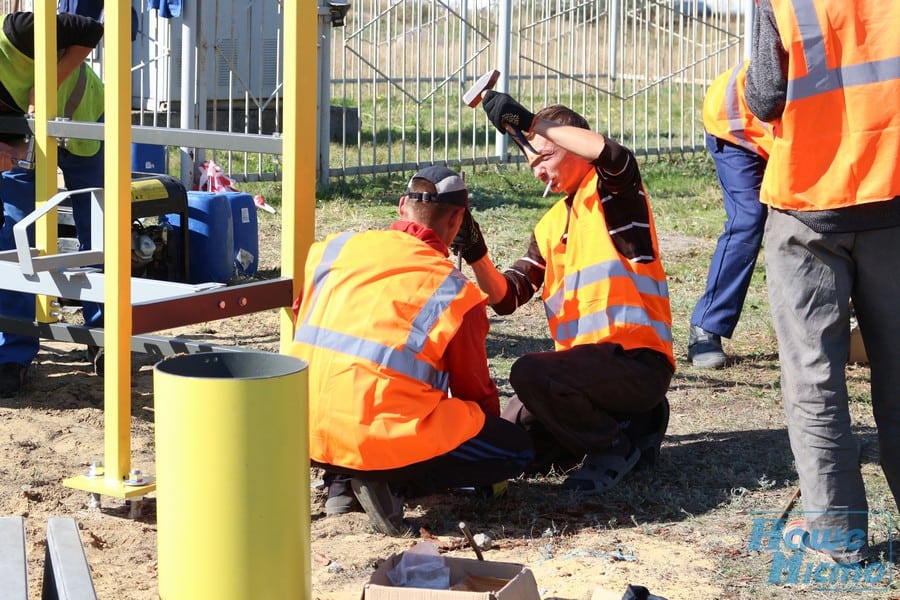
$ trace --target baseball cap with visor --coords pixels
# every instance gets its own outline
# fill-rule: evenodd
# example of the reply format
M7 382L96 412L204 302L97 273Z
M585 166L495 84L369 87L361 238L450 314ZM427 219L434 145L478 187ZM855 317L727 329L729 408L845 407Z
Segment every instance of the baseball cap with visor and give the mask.
M440 166L431 166L420 170L409 181L405 195L409 198L426 202L436 202L447 203L463 207L468 207L468 193L466 185L462 177L454 171L446 167ZM412 191L413 185L416 180L424 180L432 184L437 192L434 193L419 191Z

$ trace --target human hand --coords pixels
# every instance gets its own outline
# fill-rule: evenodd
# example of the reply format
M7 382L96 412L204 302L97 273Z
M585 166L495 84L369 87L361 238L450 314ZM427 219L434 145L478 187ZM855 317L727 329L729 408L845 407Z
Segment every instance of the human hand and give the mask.
M479 226L472 216L471 211L467 208L464 214L463 221L456 236L452 242L450 247L454 254L460 256L469 264L475 263L486 255L488 250Z
M536 115L526 109L509 95L505 93L499 93L488 89L483 96L482 105L491 123L499 130L504 133L508 133L507 125L522 132L530 132Z

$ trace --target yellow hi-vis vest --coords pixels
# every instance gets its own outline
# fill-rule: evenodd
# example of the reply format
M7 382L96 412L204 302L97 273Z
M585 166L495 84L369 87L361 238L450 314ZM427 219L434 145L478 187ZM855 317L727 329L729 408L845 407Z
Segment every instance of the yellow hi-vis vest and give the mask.
M560 200L548 211L535 228L535 238L547 263L542 294L551 334L557 351L584 344L604 342L619 344L625 350L648 348L664 354L675 368L672 345L670 305L665 272L660 260L652 214L648 213L655 257L651 262L644 263L628 260L619 254L608 231L598 188L598 173L593 168L582 182L572 202L571 215L567 217L566 200ZM562 241L568 223L567 239Z
M57 115L74 121L97 122L104 112L104 91L103 84L98 75L83 62L69 77L59 84L57 95L58 102ZM3 32L2 28L7 15L1 15L0 20L0 70L3 74L3 84L23 114L28 110L30 90L34 87L35 73L35 61L18 50ZM101 147L101 141L70 138L67 143L66 149L74 155L86 157L95 155Z
M783 113L775 123L775 139L761 187L761 200L778 209L806 211L832 209L893 199L900 194L900 39L896 29L900 16L900 2L879 0L771 0L782 45L788 50L787 95Z
M378 470L402 467L444 454L477 434L484 424L485 414L476 402L448 397L448 377L442 357L468 311L480 304L486 306L486 295L464 277L446 257L408 233L397 231L334 234L311 247L306 265L304 287L291 354L308 362L309 394L310 457L317 462L361 470Z
M703 105L703 122L705 130L711 135L742 147L767 160L772 144L771 127L757 118L749 109L745 100L746 74L749 63L745 62L719 75L708 88Z

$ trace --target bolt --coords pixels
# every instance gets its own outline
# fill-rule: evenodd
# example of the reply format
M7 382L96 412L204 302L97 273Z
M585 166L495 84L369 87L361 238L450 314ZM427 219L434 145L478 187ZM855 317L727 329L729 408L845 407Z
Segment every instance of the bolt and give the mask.
M102 461L96 460L91 461L86 477L99 477L104 475L104 470Z

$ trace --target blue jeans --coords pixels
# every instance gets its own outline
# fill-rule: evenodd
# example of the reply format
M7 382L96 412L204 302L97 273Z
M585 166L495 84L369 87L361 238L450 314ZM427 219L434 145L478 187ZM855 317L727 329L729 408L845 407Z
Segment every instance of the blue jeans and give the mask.
M13 226L35 209L35 171L16 167L0 175L0 198L3 204L4 221L0 234L0 250L14 250ZM103 186L103 148L92 157L75 156L64 149L59 149L58 164L62 170L67 190ZM39 347L39 338L0 332L0 364L12 362L27 367L36 355ZM35 320L35 296L31 294L0 289L0 314L5 317ZM90 216L90 194L79 194L72 197L73 214L80 249L89 248L91 243ZM85 324L90 327L102 327L102 305L85 301L82 306ZM34 230L29 228L29 244L34 245Z
M723 195L726 217L725 228L719 239L710 265L705 292L698 301L691 317L691 324L730 339L738 322L750 283L763 237L768 208L759 201L759 192L767 160L752 151L706 134L707 147L713 159Z

